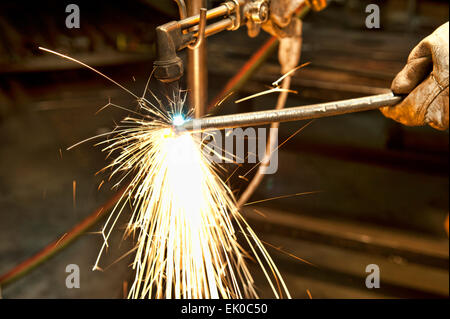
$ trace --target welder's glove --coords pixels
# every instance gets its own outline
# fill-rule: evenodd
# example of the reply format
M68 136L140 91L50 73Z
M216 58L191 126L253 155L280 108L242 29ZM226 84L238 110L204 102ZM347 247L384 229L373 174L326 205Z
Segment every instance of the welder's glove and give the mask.
M272 0L270 3L270 13L269 20L261 26L265 31L279 38L292 37L296 36L296 32L298 28L296 12L302 3L306 3L311 8L316 11L321 10L327 6L326 0Z
M446 130L449 126L449 23L447 23L437 29L430 35L421 41L412 51L404 68L397 74L392 83L391 88L395 94L408 94L402 102L395 106L381 108L381 112L387 117L391 118L405 125L412 126L416 126L428 124L434 128L441 130Z

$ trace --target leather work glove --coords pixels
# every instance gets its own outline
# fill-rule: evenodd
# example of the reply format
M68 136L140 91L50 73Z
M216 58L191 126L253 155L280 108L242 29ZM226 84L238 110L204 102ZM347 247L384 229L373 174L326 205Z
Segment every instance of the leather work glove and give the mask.
M292 37L298 36L297 29L298 31L298 19L296 19L296 10L305 2L313 11L319 11L325 8L327 4L326 0L272 0L270 3L270 13L269 20L261 26L267 32L279 38Z
M391 89L395 94L407 94L406 98L396 106L380 108L381 112L387 117L406 125L411 126L418 126L427 124L436 129L443 130L448 129L449 125L449 23L447 22L434 31L433 33L424 39L412 50L404 67L396 76L392 82Z

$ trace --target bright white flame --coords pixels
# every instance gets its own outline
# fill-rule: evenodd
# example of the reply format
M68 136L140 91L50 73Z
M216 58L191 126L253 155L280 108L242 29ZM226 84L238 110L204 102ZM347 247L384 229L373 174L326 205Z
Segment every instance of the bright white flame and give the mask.
M185 121L184 117L182 116L184 115L178 114L173 117L173 123L175 126L179 126L183 124Z

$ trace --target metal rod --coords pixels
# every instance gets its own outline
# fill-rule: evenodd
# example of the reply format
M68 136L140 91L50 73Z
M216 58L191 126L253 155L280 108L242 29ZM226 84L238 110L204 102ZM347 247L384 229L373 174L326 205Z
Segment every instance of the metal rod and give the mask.
M195 42L193 44L189 44L188 47L188 48L192 50L198 48L201 44L203 41L205 37L206 21L206 11L208 11L204 8L201 8L200 11L200 20L197 34Z
M178 6L180 19L185 19L187 16L187 12L186 5L184 0L175 0L175 1L177 5Z
M224 30L225 30L229 29L232 25L233 23L231 19L230 18L226 18L226 19L221 20L206 27L205 33L205 37L208 37Z
M189 106L195 110L195 117L199 118L204 115L207 98L207 80L206 47L206 42L205 38L198 47L188 50L187 79L187 84L189 92ZM201 8L206 8L206 0L190 0L188 3L188 14L193 15L199 12Z
M216 18L223 16L228 13L228 9L225 5L221 5L221 6L215 8L207 11L206 18L208 20ZM200 15L198 14L196 15L195 15L179 21L179 23L182 29L189 28L198 24L200 20Z
M207 11L206 15L206 19L208 20L213 19L227 15L231 13L230 10L230 6L234 11L235 4L233 1L229 1L229 6L223 4L217 7ZM198 24L200 20L200 16L197 12L196 10L195 15L194 15L179 21L178 23L179 23L182 29L189 28L194 26ZM240 0L239 2L242 6L243 2L243 1Z
M227 30L233 25L233 21L229 18L225 18L227 19L224 19L206 26L204 33L204 37L206 38L213 35L225 30ZM199 32L198 30L188 35L192 37L192 41L199 37Z
M196 131L201 131L259 125L267 124L275 122L285 122L302 120L319 118L344 114L364 111L376 109L383 106L391 106L400 102L402 97L396 96L391 92L389 93L333 102L323 103L312 105L292 107L283 109L244 113L198 119L194 119L186 122L180 127L181 130Z

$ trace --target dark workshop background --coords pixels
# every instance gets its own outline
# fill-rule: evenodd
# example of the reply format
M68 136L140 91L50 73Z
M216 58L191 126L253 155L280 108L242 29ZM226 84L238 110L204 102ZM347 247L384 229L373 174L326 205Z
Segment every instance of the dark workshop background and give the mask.
M377 111L363 113L316 120L280 149L278 173L266 177L251 201L307 191L322 191L314 194L284 198L246 207L244 215L263 240L316 265L311 266L276 250L270 249L294 297L307 299L307 290L316 298L410 298L449 297L449 242L444 226L448 210L448 176L449 134L426 127L406 127L385 118ZM118 2L104 1L73 1L81 7L81 29L68 29L64 26L66 1L31 1L27 4L16 1L1 1L0 6L0 274L4 273L64 234L115 194L104 174L94 174L108 163L99 147L88 142L68 152L67 147L81 140L111 129L126 114L113 108L94 114L111 99L116 104L133 107L137 104L131 96L91 71L71 62L38 50L41 46L65 53L100 70L133 91L141 93L151 70L155 54L154 27L177 18L176 6L170 1L135 0ZM311 61L309 66L297 72L291 88L300 92L290 96L286 106L302 105L376 94L389 87L394 76L403 66L411 49L423 38L448 19L448 1L332 1L325 11L309 14L304 18L302 62ZM102 260L103 271L91 271L103 240L99 234L104 219L69 246L22 278L2 288L3 298L123 298L123 283L132 281L131 255L116 263L112 263L132 247L132 240L121 241L124 226L129 216L125 214L115 232L111 247ZM213 98L246 61L269 37L264 31L254 39L248 38L243 26L239 31L219 33L208 40L209 99ZM275 51L235 96L220 107L220 115L275 107L276 95L266 96L241 104L234 104L232 100L261 91L279 77L280 70ZM381 7L381 29L365 29L365 5L376 2ZM365 285L365 266L377 263L381 272L381 288L368 290ZM81 288L67 290L65 266L76 263L81 268ZM280 142L307 122L281 124ZM262 297L271 295L255 264L251 262ZM247 183L236 178L232 187L241 192ZM102 188L97 189L102 180L106 181Z

